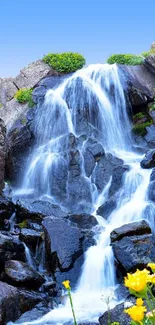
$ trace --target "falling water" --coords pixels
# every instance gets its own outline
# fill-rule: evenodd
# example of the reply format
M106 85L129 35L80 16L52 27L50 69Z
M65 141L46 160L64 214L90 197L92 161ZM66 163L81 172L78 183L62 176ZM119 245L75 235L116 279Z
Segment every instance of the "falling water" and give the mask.
M151 207L149 212L145 217L145 210L150 204L147 199L147 190L151 171L142 169L139 164L143 157L131 150L133 144L130 132L130 123L128 117L123 89L117 66L101 65L92 65L79 71L65 81L60 86L53 90L47 92L43 107L39 110L36 119L36 123L37 145L33 155L30 159L23 184L23 188L36 192L40 196L47 195L53 198L54 194L52 191L51 184L54 179L54 173L57 168L65 168L66 164L67 158L64 154L68 147L68 137L70 133L79 137L83 132L79 127L78 118L79 120L78 112L80 112L81 116L89 122L85 127L91 126L90 130L90 134L97 130L97 138L103 146L106 152L110 152L123 160L125 164L129 166L129 171L125 173L122 188L116 193L117 197L117 208L112 212L107 221L97 215L97 209L107 198L112 179L111 177L108 183L101 194L93 186L92 201L93 203L92 210L99 224L96 228L96 245L89 248L85 255L85 261L82 269L82 273L77 285L76 289L73 293L73 298L76 316L78 321L96 321L101 313L102 315L107 307L103 296L108 289L115 290L117 284L115 276L114 258L112 249L110 245L110 234L112 230L127 223L140 220L144 218L151 222ZM51 324L55 322L60 324L73 319L68 300L65 305L53 310L39 320L36 321L23 323L24 325L33 324ZM111 307L118 303L117 297L111 301ZM94 185L89 177L87 180L90 187ZM82 175L86 178L84 171Z
M26 261L31 268L35 269L36 267L32 257L31 254L30 250L24 242L23 243L25 249L25 253Z

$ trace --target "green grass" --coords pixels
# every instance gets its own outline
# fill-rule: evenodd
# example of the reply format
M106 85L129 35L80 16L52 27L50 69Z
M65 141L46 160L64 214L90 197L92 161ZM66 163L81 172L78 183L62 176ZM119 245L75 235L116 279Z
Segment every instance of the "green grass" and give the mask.
M68 52L63 52L65 53L57 54L50 53L45 56L44 55L43 61L49 65L55 70L58 72L63 73L68 73L77 71L77 70L82 68L85 64L86 63L85 59L82 55L78 53Z
M29 107L33 107L34 105L34 103L32 97L32 91L34 90L30 89L22 88L23 89L19 89L16 93L14 97L19 103L23 104L27 103Z
M134 133L140 136L145 136L147 133L146 127L150 126L152 123L153 122L148 121L147 122L139 124L134 125L132 129Z
M107 59L107 63L111 64L118 63L116 64L131 65L139 65L143 63L144 62L144 58L140 55L139 56L131 54L115 54L111 56Z

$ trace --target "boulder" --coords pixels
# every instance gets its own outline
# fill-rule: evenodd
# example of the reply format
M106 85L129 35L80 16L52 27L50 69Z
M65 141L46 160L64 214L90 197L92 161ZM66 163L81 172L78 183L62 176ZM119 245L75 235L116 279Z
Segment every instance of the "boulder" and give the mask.
M155 180L154 180L150 182L148 189L148 199L154 202L155 202Z
M153 168L150 178L150 182L155 181L155 168Z
M10 261L6 261L5 266L4 274L3 275L3 279L10 284L21 287L24 287L32 289L38 289L44 281L44 279L40 274L25 263L20 261L14 260L8 260Z
M20 222L24 220L29 219L32 221L34 221L41 222L45 216L49 216L52 215L56 217L62 218L66 216L66 213L57 205L51 203L47 201L35 201L31 203L29 203L25 200L21 200L17 202L16 207L16 213L18 222Z
M154 149L155 145L155 125L151 125L151 126L146 127L147 133L144 138L147 143L149 147L149 148Z
M3 325L10 321L15 321L21 314L19 306L19 294L17 288L14 287L7 284L3 282L0 282L0 325Z
M105 219L107 220L110 215L112 212L117 206L117 202L116 198L114 198L112 197L100 206L97 211L97 214L101 216Z
M54 272L58 266L62 270L69 269L80 255L82 255L82 240L83 236L80 230L73 224L68 220L61 219L53 217L48 217L43 220L43 226L45 233L45 238L46 250L47 260L51 270Z
M30 322L36 320L40 318L46 314L50 311L50 308L48 308L47 304L42 302L42 303L37 304L32 310L24 312L24 313L16 322L16 324L18 324Z
M151 168L155 167L155 150L150 150L145 156L142 160L141 163L140 162L142 168Z
M18 288L19 302L21 313L24 313L30 310L38 304L42 302L46 303L48 300L48 299L47 295L41 292L36 291L32 290L28 290L20 288Z
M110 313L110 323L117 322L121 325L129 325L131 324L131 320L129 316L128 315L124 313L124 303L121 303L114 308L108 312L105 312L99 319L99 324L102 325L108 324L108 316Z
M42 241L42 233L38 231L32 229L22 228L19 236L19 239L23 242L28 246L29 246L29 245L35 249L35 248L37 245L38 244Z
M25 251L24 246L17 236L7 235L6 235L1 232L0 233L0 269L3 269L5 262L12 259L19 259L17 260L25 261Z
M104 149L103 148L101 144L96 140L92 138L88 138L84 146L83 158L84 156L84 164L85 172L87 177L90 177L94 169L96 161L98 161L100 158L101 157L105 155Z
M112 246L114 254L115 257L123 271L125 275L127 273L125 272L130 272L134 271L138 268L142 268L146 267L147 263L148 263L155 260L155 250L154 252L155 239L153 235L151 234L135 235L130 235L129 237L129 231L128 235L122 238L123 234L121 234L120 239L116 240L117 241L112 242ZM135 229L135 232L139 231ZM132 234L132 230L131 233Z
M0 196L0 228L3 228L4 224L4 219L10 219L10 218L15 211L15 207L11 200L8 199L2 196Z
M6 105L1 107L0 112L0 116L4 121L6 125L8 130L12 127L15 122L20 116L20 115L25 113L28 109L28 104L22 104L18 102L15 98L12 99L6 102Z
M82 214L78 215L79 214L72 214L74 215L69 215L68 218L70 221L78 225L78 227L84 230L87 229L91 229L98 224L97 220L96 219L93 215L86 214Z
M14 96L18 89L18 88L14 83L14 79L12 78L0 78L0 103L4 106L5 106L7 101L11 100Z
M147 70L153 74L155 74L155 54L153 54L149 56L145 59L144 64L144 65L147 69ZM153 49L154 51L154 48Z
M113 169L112 176L112 180L109 190L109 196L111 197L115 195L113 194L116 194L121 188L123 184L124 173L125 174L128 170L129 172L129 166L124 165L122 166L117 166L117 167Z
M0 194L1 196L2 190L4 187L4 183L5 167L6 150L6 129L3 121L0 117Z
M121 240L123 237L134 236L142 235L147 234L151 234L151 229L148 223L144 220L142 220L142 221L130 223L115 229L112 231L110 236L111 240L112 243L116 241Z

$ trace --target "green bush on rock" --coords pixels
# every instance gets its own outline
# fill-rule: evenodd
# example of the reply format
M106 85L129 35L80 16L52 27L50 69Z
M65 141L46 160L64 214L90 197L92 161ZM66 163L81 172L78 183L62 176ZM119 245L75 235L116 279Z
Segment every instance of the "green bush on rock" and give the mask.
M116 64L131 65L139 65L143 63L144 62L144 58L140 55L139 56L131 54L115 54L111 56L107 59L107 63L111 64L118 63Z
M80 69L84 66L86 62L84 57L80 54L79 53L67 52L63 52L65 53L58 54L54 54L50 53L45 56L44 55L43 61L48 64L54 69L58 72L63 73L75 72L76 70Z
M16 93L14 97L19 103L24 104L24 103L28 103L29 108L30 107L33 107L34 105L34 103L32 97L32 91L34 90L30 89L22 88L23 89L19 89Z
M145 136L147 132L146 127L150 126L152 123L152 122L147 121L147 122L139 124L134 125L132 129L134 133L140 136Z

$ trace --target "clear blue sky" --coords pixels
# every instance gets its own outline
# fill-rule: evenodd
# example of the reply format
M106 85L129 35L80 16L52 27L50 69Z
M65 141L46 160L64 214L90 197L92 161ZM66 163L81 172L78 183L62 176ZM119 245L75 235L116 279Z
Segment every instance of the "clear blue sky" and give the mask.
M41 58L45 54L49 52L75 51L81 53L86 57L87 63L103 63L110 54L117 53L133 53L137 54L141 52L149 49L151 42L155 40L155 0L142 1L136 0L37 0L0 0L0 77L16 76L20 69L32 61Z

